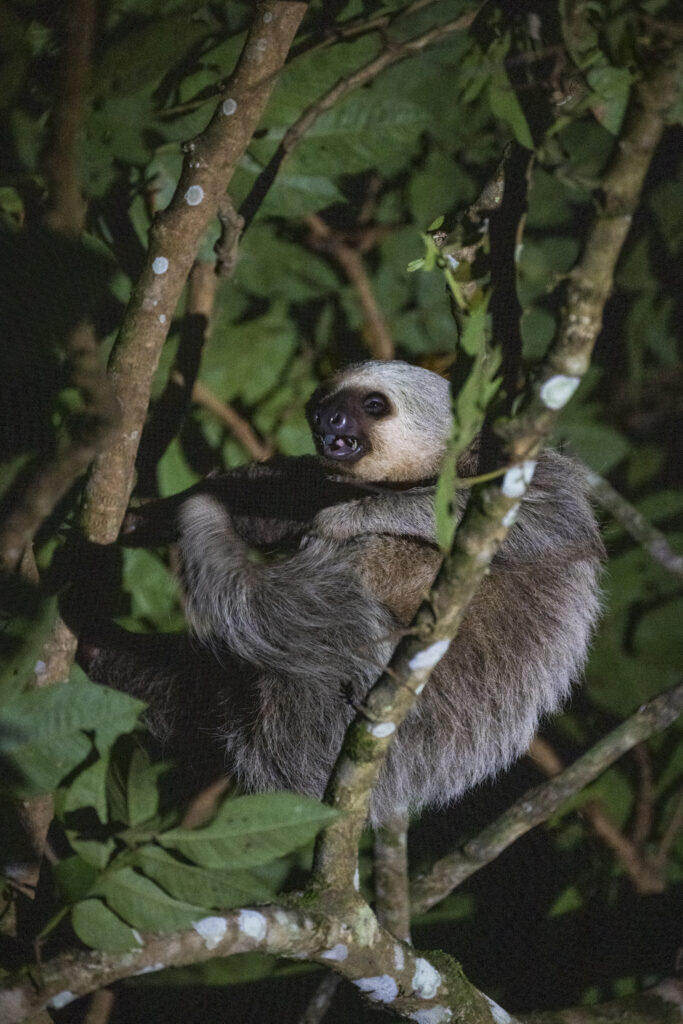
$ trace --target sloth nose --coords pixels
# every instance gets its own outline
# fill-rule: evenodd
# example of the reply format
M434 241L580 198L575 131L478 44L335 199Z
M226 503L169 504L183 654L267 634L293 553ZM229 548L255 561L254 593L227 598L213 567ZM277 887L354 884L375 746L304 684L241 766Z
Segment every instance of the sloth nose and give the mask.
M330 430L342 431L347 425L348 420L346 415L342 410L336 409L327 409L329 410L317 411L314 415L313 420L315 427L323 431L332 431Z

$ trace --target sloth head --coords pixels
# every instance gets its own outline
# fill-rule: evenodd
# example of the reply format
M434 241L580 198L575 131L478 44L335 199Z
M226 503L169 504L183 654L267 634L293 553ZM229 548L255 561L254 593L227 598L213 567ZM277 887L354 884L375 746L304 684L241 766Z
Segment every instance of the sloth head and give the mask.
M451 431L450 391L448 383L434 372L399 361L370 361L353 365L340 372L316 390L307 404L306 412L319 455L338 472L368 481L408 482L421 480L438 474Z

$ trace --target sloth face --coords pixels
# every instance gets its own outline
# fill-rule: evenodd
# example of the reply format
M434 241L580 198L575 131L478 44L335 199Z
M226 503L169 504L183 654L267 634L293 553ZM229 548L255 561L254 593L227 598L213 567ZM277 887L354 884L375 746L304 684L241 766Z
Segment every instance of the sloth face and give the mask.
M451 430L451 413L449 384L433 372L399 361L369 361L348 367L319 388L307 403L306 412L318 453L329 466L334 465L337 472L367 481L415 482L438 474Z
M393 410L389 398L380 391L365 391L358 388L344 388L324 397L319 391L310 402L307 411L317 450L320 455L334 462L355 463L372 451L372 437L374 424L379 420L391 415Z

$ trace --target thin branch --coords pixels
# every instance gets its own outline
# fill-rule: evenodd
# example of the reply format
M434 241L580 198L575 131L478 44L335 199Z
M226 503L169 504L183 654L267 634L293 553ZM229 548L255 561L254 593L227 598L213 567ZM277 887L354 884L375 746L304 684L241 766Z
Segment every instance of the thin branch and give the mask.
M651 835L654 816L654 810L656 799L656 791L653 777L650 753L646 745L642 744L636 746L631 753L638 767L639 776L636 802L631 839L637 846L642 847Z
M407 846L407 834L409 819L407 808L400 813L396 813L379 828L375 835L374 851L375 895L375 911L380 924L395 936L406 942L411 943L410 928L411 911L409 893Z
M658 848L653 857L654 862L658 865L662 872L665 868L667 860L676 839L683 826L683 789L681 789L670 821L663 835Z
M271 457L275 453L271 444L262 441L246 419L240 416L232 406L222 400L206 385L200 381L195 381L192 394L193 400L207 409L230 430L236 439L256 461L263 461Z
M325 31L322 37L311 41L307 40L292 48L290 56L292 61L303 54L310 54L326 47L333 43L349 41L370 33L387 29L393 24L406 16L415 13L439 0L414 0L404 8L376 16L372 18L359 17Z
M321 1024L329 1009L342 979L340 975L328 972L319 984L310 999L306 1008L299 1019L298 1024Z
M312 230L310 241L312 247L329 254L339 263L356 292L365 315L367 325L365 333L369 349L373 359L393 359L395 354L394 344L385 318L376 300L362 257L359 252L341 240L319 215L312 214L305 218Z
M290 154L320 116L353 91L373 80L381 72L391 65L412 55L455 32L467 29L475 19L482 5L481 4L472 10L449 22L435 27L412 39L397 43L393 42L386 46L376 58L347 77L341 79L325 94L307 108L287 130L270 161L258 176L240 209L246 230L263 202L286 156Z
M150 231L150 243L145 267L133 291L111 360L111 374L123 414L123 426L116 434L106 452L97 459L88 490L83 524L89 539L102 544L113 542L118 534L132 488L135 459L149 402L151 383L173 314L200 240L209 222L215 217L232 176L247 147L286 58L289 47L308 6L301 0L261 0L255 5L253 21L236 68L206 130L188 144L178 186L169 206L155 218Z
M581 816L590 826L593 832L612 851L623 870L629 875L637 891L643 893L662 892L664 888L664 880L661 873L647 856L642 847L650 829L642 838L627 837L612 820L602 801L598 799L591 799L581 806ZM553 749L542 739L536 736L529 750L529 755L545 774L552 778L560 774L566 768ZM640 744L633 747L632 754L643 747Z
M645 705L556 777L528 792L474 839L468 842L459 850L436 862L428 874L417 878L411 887L411 900L414 913L422 913L448 895L456 886L494 859L515 840L554 814L566 801L598 776L634 745L667 728L683 710L683 683Z
M593 497L648 553L653 559L666 570L679 578L683 578L683 556L674 552L665 536L657 529L605 479L591 469L586 469L586 477Z

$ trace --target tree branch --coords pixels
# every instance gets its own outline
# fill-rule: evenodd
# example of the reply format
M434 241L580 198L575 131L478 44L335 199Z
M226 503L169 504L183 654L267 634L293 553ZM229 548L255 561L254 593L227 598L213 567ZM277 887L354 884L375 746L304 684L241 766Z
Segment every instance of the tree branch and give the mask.
M147 410L152 379L171 319L204 230L218 211L223 194L254 132L307 6L299 0L261 0L255 6L253 22L235 71L205 132L186 145L186 153L178 186L169 206L157 216L150 231L150 242L145 267L134 289L109 366L116 393L123 412L123 427L117 432L107 450L96 461L88 488L83 522L89 539L101 543L112 542L117 536L132 487L135 458Z
M528 792L474 839L467 842L461 849L437 861L428 874L418 877L411 887L411 900L414 913L423 913L449 894L460 883L494 859L515 840L551 816L571 797L593 780L627 751L650 736L667 728L683 710L683 684L645 705L556 777Z
M657 529L605 479L595 472L587 468L586 476L593 498L607 511L611 514L618 524L638 542L659 565L680 579L683 579L683 557L673 551L666 537Z
M411 943L410 929L411 911L409 896L407 844L407 836L409 817L407 807L400 813L396 813L377 830L374 843L375 905L376 914L381 925L398 938L406 942Z
M393 359L395 354L394 344L385 318L375 298L362 257L358 251L342 241L319 215L311 214L306 219L312 230L310 244L318 250L329 254L339 263L356 292L366 319L366 337L370 353L373 359Z
M48 209L44 220L48 227L66 234L78 235L84 227L86 204L82 191L79 152L79 138L87 96L91 69L91 57L96 25L96 0L70 0L66 5L64 46L60 60L55 102L50 116L48 145L43 161L48 187Z
M354 723L349 728L328 788L327 800L343 814L324 831L318 841L314 869L317 883L343 889L351 885L359 841L367 816L371 793L391 740L459 629L462 616L515 518L519 503L526 493L535 468L535 457L589 364L616 266L652 155L663 131L665 114L676 94L681 51L655 60L653 77L637 86L627 114L626 127L603 184L604 207L588 235L581 260L573 272L567 302L551 352L520 412L498 431L507 441L502 461L515 463L498 482L476 485L455 536L453 550L445 560L426 603L421 607L408 634L398 645L387 669L367 696Z

